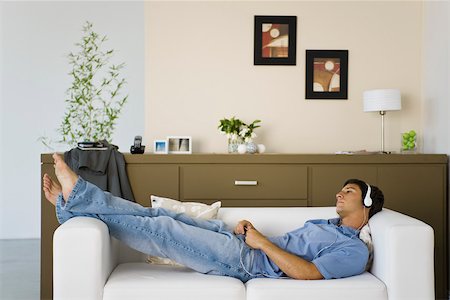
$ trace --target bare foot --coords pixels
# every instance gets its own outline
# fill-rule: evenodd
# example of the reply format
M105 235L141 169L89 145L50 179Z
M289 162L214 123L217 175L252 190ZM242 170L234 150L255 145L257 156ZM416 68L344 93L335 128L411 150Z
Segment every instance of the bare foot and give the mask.
M52 180L48 174L44 174L43 179L43 189L46 199L54 205L56 205L56 201L59 194L62 190L61 186L60 186L55 182Z
M67 201L78 179L78 175L72 171L68 165L64 162L63 158L55 153L53 157L55 164L55 173L62 187L63 199Z

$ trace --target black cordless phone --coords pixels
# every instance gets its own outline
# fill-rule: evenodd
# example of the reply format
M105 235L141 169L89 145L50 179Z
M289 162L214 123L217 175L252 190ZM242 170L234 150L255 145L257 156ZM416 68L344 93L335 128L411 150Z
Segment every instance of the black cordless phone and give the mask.
M142 136L135 136L134 143L135 144L131 146L130 151L133 154L143 154L145 150L145 146L143 145L142 144Z

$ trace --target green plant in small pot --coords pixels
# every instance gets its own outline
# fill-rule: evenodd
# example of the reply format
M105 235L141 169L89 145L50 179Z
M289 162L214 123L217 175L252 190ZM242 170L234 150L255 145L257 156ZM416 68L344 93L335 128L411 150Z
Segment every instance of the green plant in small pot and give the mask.
M237 152L237 148L239 144L242 144L242 139L239 135L239 132L241 127L243 123L241 120L237 119L234 117L228 119L225 118L221 120L219 125L218 128L221 132L227 136L228 146L228 151L229 153L233 153Z
M253 130L261 126L256 125L262 121L256 120L248 125L239 119L234 117L227 119L225 118L220 121L218 128L221 132L227 136L228 144L228 153L237 153L239 145L252 142L252 139L257 137Z
M257 137L256 133L253 131L257 128L261 126L260 125L256 125L262 121L260 120L256 120L254 121L248 125L244 123L241 128L241 132L240 130L239 135L243 139L246 145L246 152L252 154L257 152L257 146L253 141L253 139Z
M67 91L67 109L58 131L63 135L61 142L74 147L79 142L94 142L104 140L110 142L115 128L116 122L128 98L128 95L122 96L121 92L126 83L125 79L119 74L125 63L114 65L110 61L115 51L111 49L104 49L104 44L107 40L107 36L101 36L93 30L93 24L87 21L83 27L83 35L80 42L75 44L78 48L77 52L71 52L68 56L71 69L69 74L72 78L72 82Z

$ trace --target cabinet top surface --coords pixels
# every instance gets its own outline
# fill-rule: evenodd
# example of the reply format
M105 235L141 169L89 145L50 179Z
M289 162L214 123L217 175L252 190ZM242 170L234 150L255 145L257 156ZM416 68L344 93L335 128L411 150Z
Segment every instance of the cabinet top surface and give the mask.
M191 163L199 164L203 163L208 164L234 163L243 164L267 164L271 163L288 164L296 163L303 164L396 164L447 164L449 157L445 154L368 154L364 155L358 154L349 155L341 154L253 154L246 154L242 155L238 154L173 154L136 154L124 153L125 160L127 164L193 164ZM41 154L41 163L53 163L52 154Z

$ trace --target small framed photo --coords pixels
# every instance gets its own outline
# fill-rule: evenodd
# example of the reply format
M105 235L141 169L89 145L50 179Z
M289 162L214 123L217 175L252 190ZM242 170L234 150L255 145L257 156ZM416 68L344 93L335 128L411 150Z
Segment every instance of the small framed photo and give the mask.
M297 20L297 16L255 16L254 23L254 65L296 65L296 50Z
M306 99L348 99L348 50L306 50Z
M166 140L155 140L154 143L154 153L157 154L168 154L168 141Z
M189 136L169 136L167 137L168 145L168 153L171 154L192 154L192 138Z

